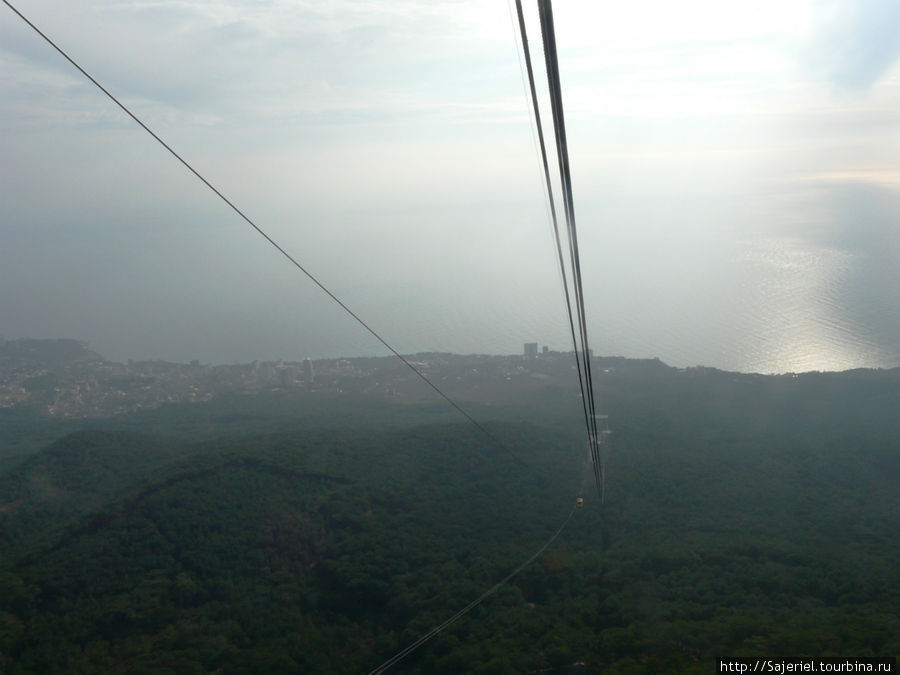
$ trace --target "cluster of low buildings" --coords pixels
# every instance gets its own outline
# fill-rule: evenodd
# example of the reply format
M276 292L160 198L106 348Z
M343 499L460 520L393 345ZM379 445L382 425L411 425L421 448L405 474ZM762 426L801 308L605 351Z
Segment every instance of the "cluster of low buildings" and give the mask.
M233 365L202 365L197 360L187 364L156 361L109 362L90 351L70 347L61 357L59 348L51 354L49 347L65 341L34 341L23 348L0 350L0 408L28 407L39 413L59 417L104 417L156 407L169 403L187 403L207 401L220 394L251 394L269 390L301 389L309 392L356 393L419 400L434 393L420 380L419 372L450 393L473 392L487 401L498 396L501 389L522 382L551 377L556 371L563 372L571 356L545 350L538 354L536 344L526 344L524 356L457 355L442 353L424 353L408 357L409 366L393 356L306 360L296 362L272 361Z
M104 417L158 406L168 403L186 403L206 401L221 393L250 393L273 388L312 387L315 381L315 372L311 360L297 363L274 362L215 366L201 365L197 362L182 364L159 361L133 361L118 363L101 360L80 360L62 364L49 364L36 360L17 361L3 358L0 362L0 409L26 405L38 412L60 417Z

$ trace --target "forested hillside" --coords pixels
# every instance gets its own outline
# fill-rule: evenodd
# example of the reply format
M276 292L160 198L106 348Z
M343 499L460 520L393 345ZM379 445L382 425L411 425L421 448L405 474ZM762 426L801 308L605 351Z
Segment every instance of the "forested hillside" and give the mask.
M900 477L897 380L889 372L773 378L648 366L628 375L609 371L599 380L614 426L605 505L599 505L586 471L583 431L566 416L568 392L541 390L502 405L475 407L507 449L500 449L470 424L442 421L435 407L376 405L350 424L340 403L289 412L302 398L233 399L112 420L63 436L0 477L0 671L12 673L89 672L366 672L474 599L529 556L563 522L583 484L586 503L550 550L489 600L396 668L400 672L563 672L576 662L595 672L709 672L716 655L819 656L893 656L900 652L900 587L897 484Z

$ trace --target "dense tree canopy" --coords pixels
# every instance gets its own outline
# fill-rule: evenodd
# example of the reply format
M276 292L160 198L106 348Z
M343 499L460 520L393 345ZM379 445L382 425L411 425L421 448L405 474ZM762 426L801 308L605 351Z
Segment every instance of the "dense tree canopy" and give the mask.
M477 412L520 462L468 425L438 421L434 407L372 405L378 413L348 424L338 401L313 425L310 414L289 409L301 399L269 397L265 405L233 399L124 418L62 436L0 477L0 671L11 673L90 672L365 672L471 601L525 559L563 522L583 484L586 505L547 553L472 613L398 666L399 672L560 672L578 661L599 672L709 672L715 656L892 656L900 652L900 587L898 521L898 387L866 373L770 378L696 370L676 374L647 368L626 378L610 374L599 387L614 421L607 499L601 507L591 489L582 432L554 391ZM162 418L181 420L161 434Z

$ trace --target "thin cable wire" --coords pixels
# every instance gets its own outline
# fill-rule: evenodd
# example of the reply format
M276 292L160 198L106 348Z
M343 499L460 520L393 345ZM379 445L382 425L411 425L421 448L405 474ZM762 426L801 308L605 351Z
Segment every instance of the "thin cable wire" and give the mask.
M526 100L525 111L528 117L530 134L535 155L540 159L541 153L538 143L538 131L542 134L542 127L537 122L532 113L532 98L529 87L529 83L525 70L523 58L530 60L530 53L527 41L527 32L522 36L519 22L515 15L513 0L507 0L507 6L513 38L513 47L515 51L519 68L522 91ZM552 188L547 185L541 167L537 165L538 179L544 199L549 224L551 225L549 233L552 239L554 234L552 223L554 214L551 208ZM557 269L559 281L565 292L567 285L561 269ZM518 49L521 36L522 50Z
M575 226L575 214L572 196L572 186L565 127L555 34L553 24L552 6L549 0L544 0L539 6L548 82L550 89L560 175L567 224L569 232L569 245L578 314L578 322L584 360L585 380L590 412L590 443L595 461L594 466L599 491L601 482L600 469L599 435L597 427L593 391L593 379L591 375L588 343L586 314L584 306L584 291L581 278L581 266L578 251L578 238Z
M463 616L480 604L516 576L542 554L559 536L568 524L576 510L577 506L572 508L562 525L537 551L508 575L452 616L423 635L415 641L370 672L369 675L376 675L383 672L405 658L414 651L454 623Z
M599 437L596 415L583 289L574 207L560 80L551 0L538 0L546 67L553 117L560 177L565 213L569 236L570 260L572 268L574 291L578 320L585 381L583 392L587 394L587 408L590 412L587 420L589 440L593 462L598 495L603 499L603 484L599 446Z
M517 57L523 94L527 100L525 110L529 120L529 129L534 151L539 156L538 140L534 120L531 115L530 98L523 59L523 52L527 50L527 45L523 45L522 51L519 50L519 36L517 20L515 17L513 7L513 0L507 0L507 6L513 38L513 47ZM548 221L552 217L549 206L549 195L542 175L539 174L538 182L541 186L541 190L545 198L545 206L547 207ZM540 167L536 168L540 173ZM530 58L527 54L525 58Z
M324 285L212 184L170 146L164 141L51 39L7 0L2 1L84 76L98 88L124 112L225 203L260 235L376 339L441 397L494 443L522 465L528 465L523 460L441 390L419 370Z

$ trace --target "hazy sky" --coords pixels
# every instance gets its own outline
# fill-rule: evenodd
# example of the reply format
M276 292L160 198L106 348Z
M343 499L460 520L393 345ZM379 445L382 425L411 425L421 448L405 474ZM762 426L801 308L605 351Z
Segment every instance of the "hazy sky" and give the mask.
M660 358L672 364L769 371L900 365L900 4L897 0L601 2L556 1L555 18L592 342L597 353ZM561 293L509 6L506 0L436 1L16 0L15 5L130 107L303 264L401 351L518 352L526 340L568 350ZM379 346L14 15L0 5L0 336L78 337L109 358L160 358L211 362L385 353Z

